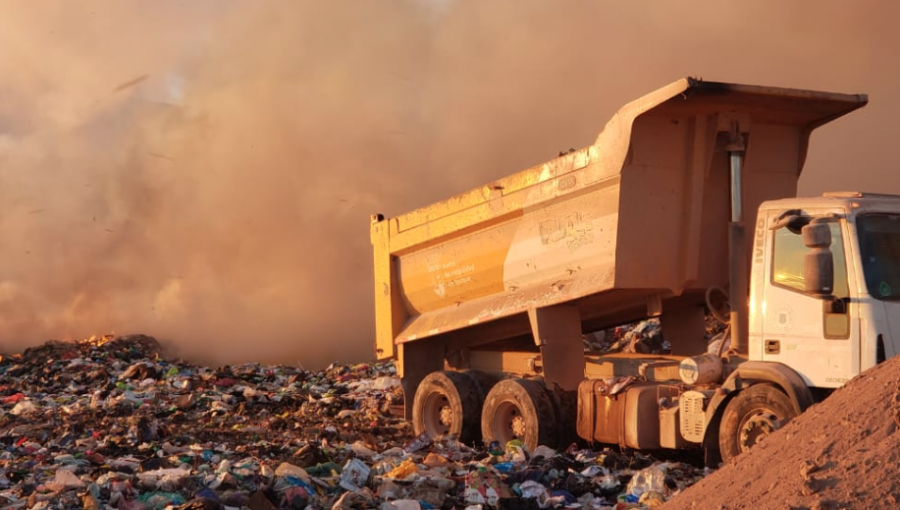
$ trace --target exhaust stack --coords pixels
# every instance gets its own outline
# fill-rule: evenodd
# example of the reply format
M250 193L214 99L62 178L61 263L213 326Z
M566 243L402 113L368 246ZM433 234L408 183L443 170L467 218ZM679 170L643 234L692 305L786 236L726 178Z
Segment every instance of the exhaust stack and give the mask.
M737 354L746 354L747 348L748 303L749 285L747 280L746 243L743 221L742 196L742 166L745 149L744 139L739 127L739 123L735 121L732 125L731 132L731 138L727 148L730 158L731 220L729 224L729 276L730 286L729 299L731 307L730 317L731 335L731 346L730 351Z

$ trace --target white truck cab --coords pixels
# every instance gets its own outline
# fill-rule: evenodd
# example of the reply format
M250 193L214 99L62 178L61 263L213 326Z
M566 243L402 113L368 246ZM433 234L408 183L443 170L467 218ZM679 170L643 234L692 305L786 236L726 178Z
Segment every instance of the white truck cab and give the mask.
M856 192L833 192L818 198L786 199L762 202L755 227L750 302L749 358L755 360L783 363L798 373L810 388L837 388L864 370L898 352L892 331L900 334L900 197ZM830 251L833 264L833 288L830 296L817 295L809 291L804 273L804 260L810 249L804 245L800 227L816 217L828 225L831 234Z

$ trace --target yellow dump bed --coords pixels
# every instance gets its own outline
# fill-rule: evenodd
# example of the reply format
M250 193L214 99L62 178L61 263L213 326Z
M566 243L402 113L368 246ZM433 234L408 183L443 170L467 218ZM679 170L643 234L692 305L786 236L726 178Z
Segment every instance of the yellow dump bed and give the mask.
M646 314L669 298L728 284L727 224L730 219L728 145L731 130L738 128L747 144L743 172L743 210L746 223L755 222L757 205L766 200L795 196L810 133L814 128L866 104L866 96L719 83L682 79L625 105L608 122L594 144L462 194L394 218L373 217L371 232L375 264L376 348L379 359L395 356L397 344L436 336L463 335L480 344L529 333L527 309L562 303L577 304L586 327L609 325Z

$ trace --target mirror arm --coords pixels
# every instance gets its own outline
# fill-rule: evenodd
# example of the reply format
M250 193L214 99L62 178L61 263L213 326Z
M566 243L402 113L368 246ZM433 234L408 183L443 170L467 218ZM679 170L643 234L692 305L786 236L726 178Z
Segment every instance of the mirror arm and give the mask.
M844 300L833 295L829 295L827 296L822 296L823 300L823 312L827 314L847 314L847 304Z

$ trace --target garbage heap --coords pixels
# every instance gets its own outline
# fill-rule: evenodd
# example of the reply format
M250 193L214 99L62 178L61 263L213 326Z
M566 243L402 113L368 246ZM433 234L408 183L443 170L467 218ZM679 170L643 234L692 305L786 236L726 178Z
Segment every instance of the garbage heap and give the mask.
M601 354L612 353L666 354L671 353L671 344L663 338L659 320L654 318L588 333L583 335L584 351L588 353L597 353ZM725 338L727 331L726 324L711 314L705 314L705 338L715 353L719 345L714 341L729 341Z
M656 318L585 334L583 338L585 352L605 354L619 352L625 353L660 354L670 352L671 346L662 338L660 323Z
M425 437L412 437L410 426L393 412L403 399L393 364L332 365L323 371L308 371L298 367L244 364L213 369L163 357L159 344L150 336L98 337L78 342L50 342L20 354L0 356L0 510L82 508L91 510L234 509L268 510L273 508L346 510L372 508L381 510L480 509L532 510L563 507L592 509L653 508L697 481L706 473L687 464L572 446L563 452L543 446L530 453L517 441L506 445L464 445L452 439L434 442Z

